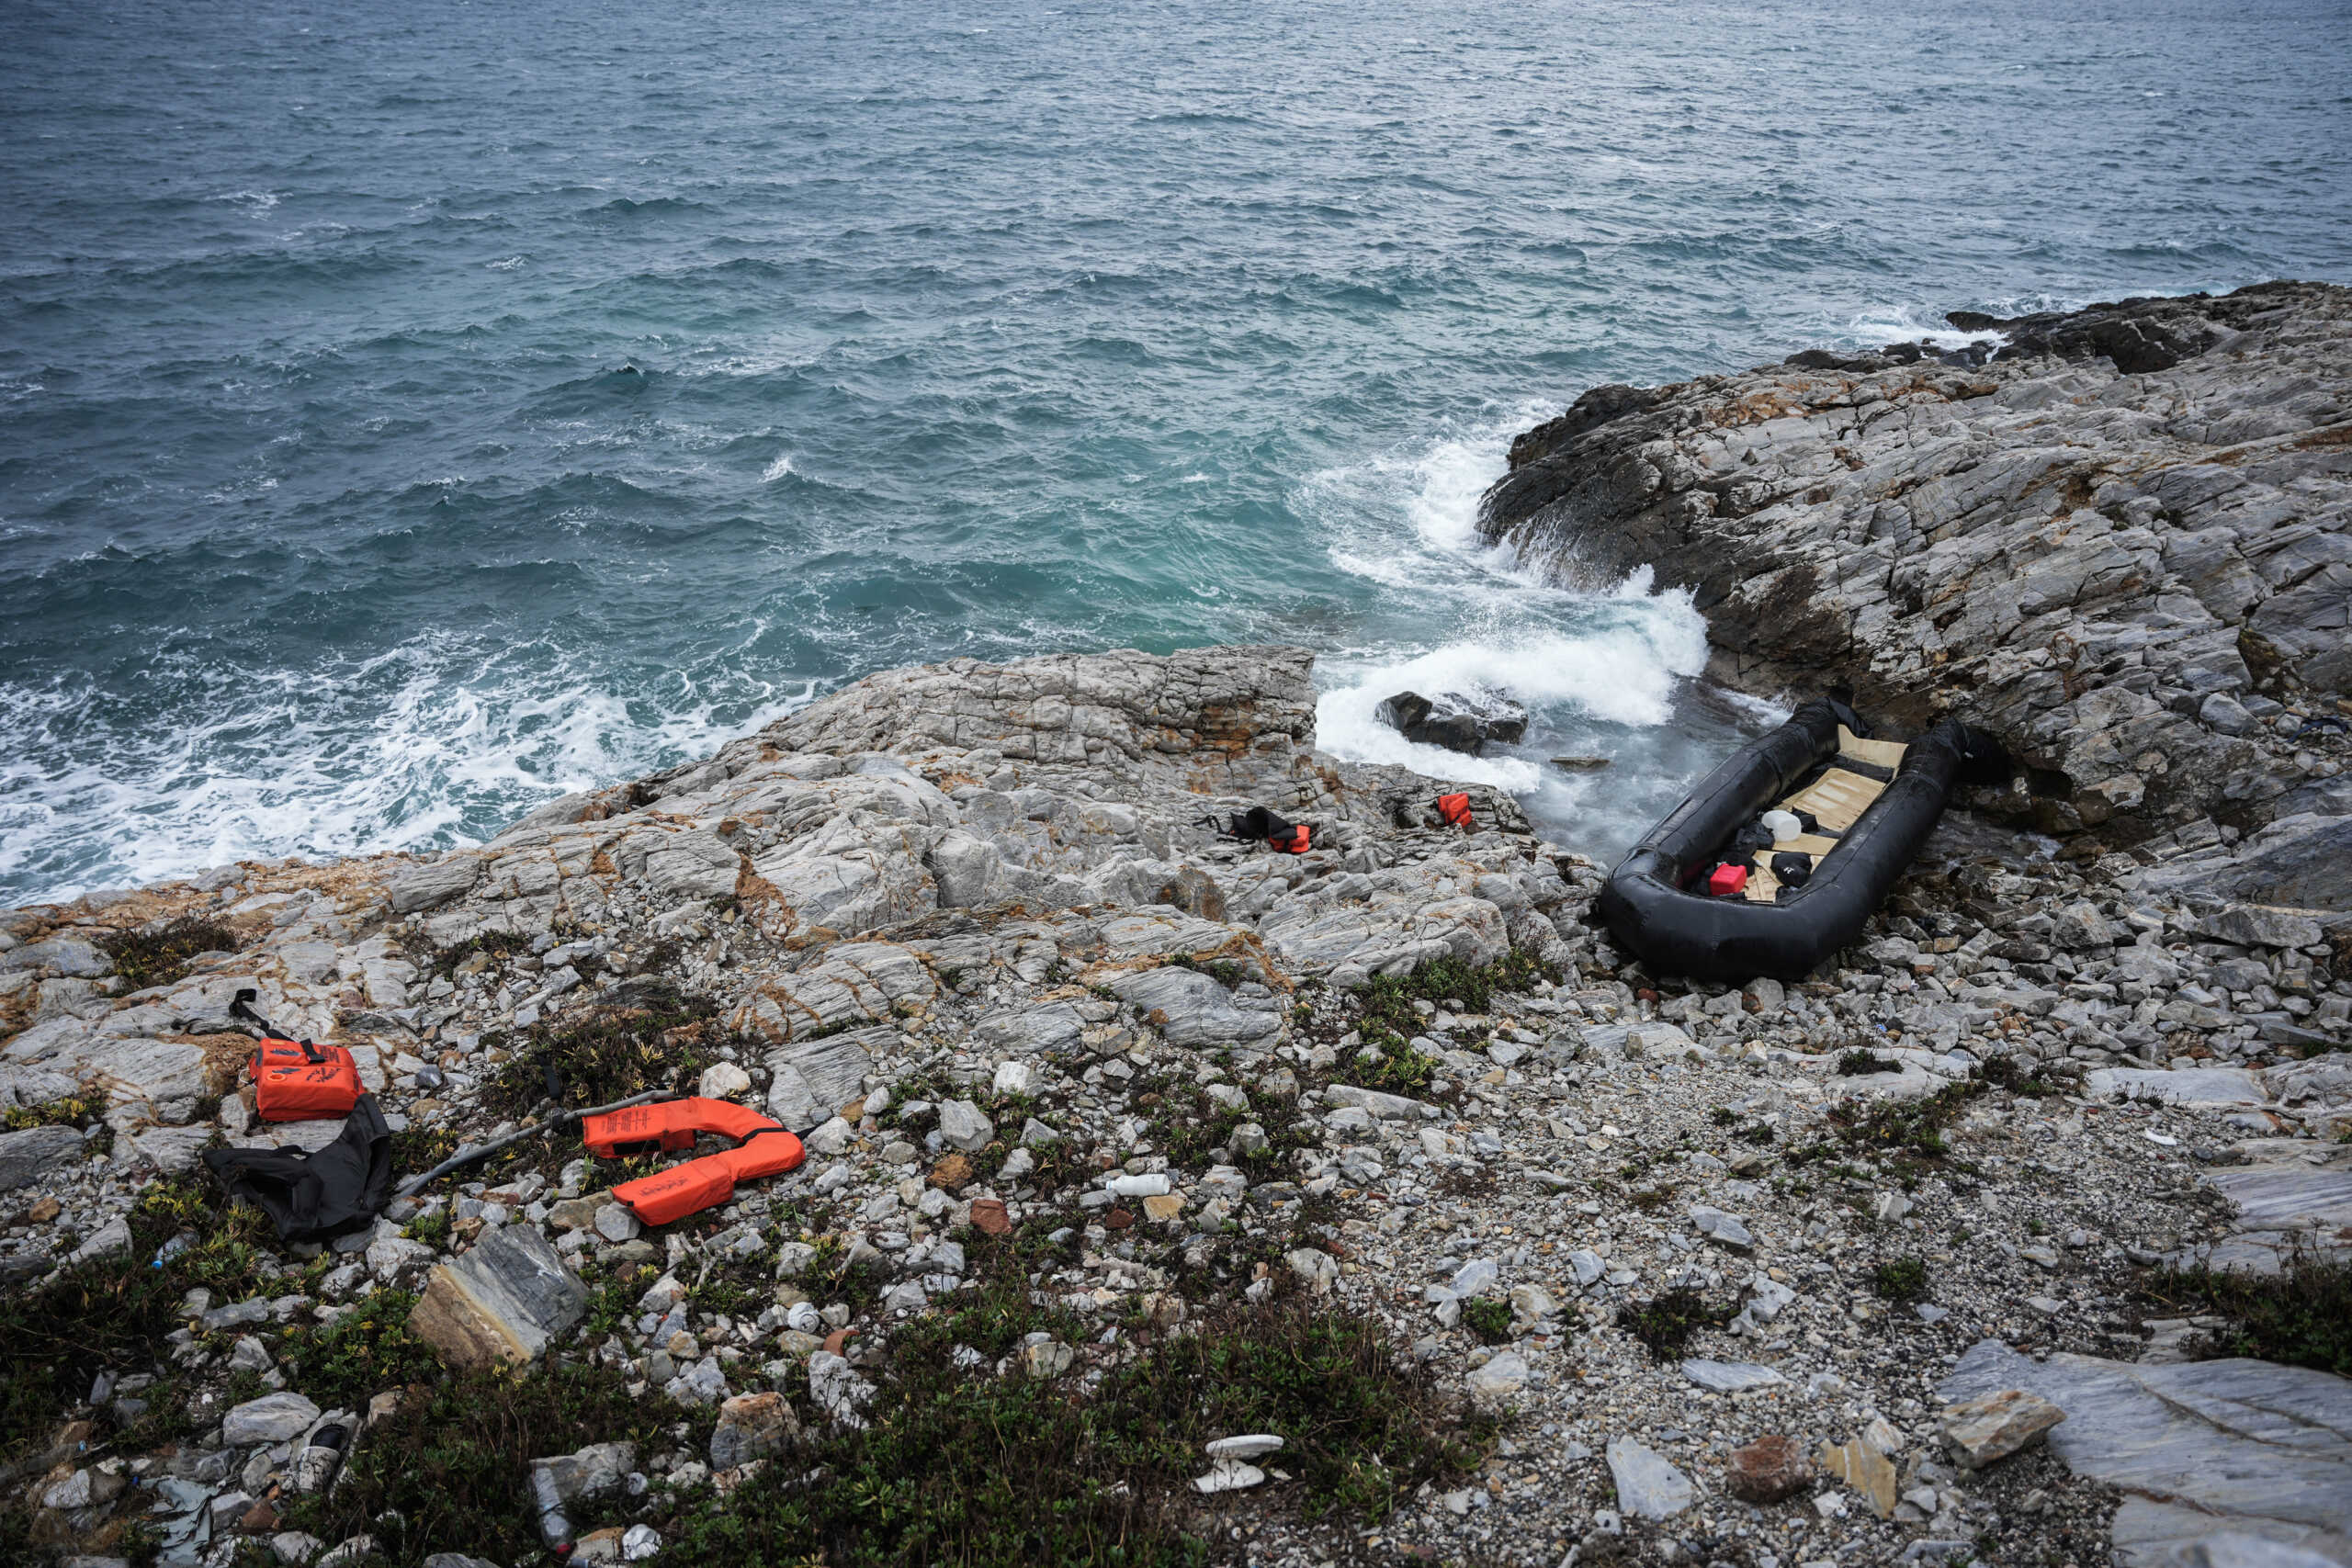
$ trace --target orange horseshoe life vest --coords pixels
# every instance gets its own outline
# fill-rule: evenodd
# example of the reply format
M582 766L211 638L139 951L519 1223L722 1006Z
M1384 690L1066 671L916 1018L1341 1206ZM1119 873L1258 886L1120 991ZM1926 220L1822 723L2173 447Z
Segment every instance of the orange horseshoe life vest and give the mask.
M662 1225L731 1200L738 1183L797 1168L806 1156L800 1140L774 1121L732 1101L689 1098L628 1108L582 1120L582 1138L593 1154L606 1158L655 1150L666 1152L692 1147L698 1134L707 1132L737 1139L740 1146L616 1186L611 1195L646 1225Z
M1467 794L1456 793L1437 796L1436 805L1442 818L1448 825L1469 829L1475 826L1472 818L1470 798Z

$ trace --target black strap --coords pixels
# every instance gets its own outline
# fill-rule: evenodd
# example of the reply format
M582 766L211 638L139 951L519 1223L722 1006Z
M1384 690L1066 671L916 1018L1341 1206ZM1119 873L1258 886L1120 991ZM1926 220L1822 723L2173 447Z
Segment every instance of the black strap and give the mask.
M248 987L238 990L233 996L228 1009L231 1018L245 1020L259 1028L266 1039L301 1045L309 1062L316 1066L330 1059L307 1039L298 1039L288 1032L280 1029L257 1012L250 1004L258 995L256 988Z

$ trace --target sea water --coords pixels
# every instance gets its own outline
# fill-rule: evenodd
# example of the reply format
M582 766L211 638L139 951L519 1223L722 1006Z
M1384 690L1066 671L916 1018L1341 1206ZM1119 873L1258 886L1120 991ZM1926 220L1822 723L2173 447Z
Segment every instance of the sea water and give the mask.
M1700 618L1650 575L1583 595L1553 588L1476 546L1475 507L1514 433L1602 381L1651 381L1937 331L1947 309L2014 310L2294 276L2352 278L2352 13L2337 3L1594 3L675 4L16 3L0 17L0 905L181 873L242 857L440 847L481 839L543 798L684 759L875 669L952 657L1277 639L1317 649L1324 746L1517 789L1560 842L1609 854L1771 708L1710 691ZM1472 761L1412 749L1372 717L1382 695L1472 686L1510 692L1535 711L1529 744ZM1612 758L1598 774L1552 768L1561 752Z

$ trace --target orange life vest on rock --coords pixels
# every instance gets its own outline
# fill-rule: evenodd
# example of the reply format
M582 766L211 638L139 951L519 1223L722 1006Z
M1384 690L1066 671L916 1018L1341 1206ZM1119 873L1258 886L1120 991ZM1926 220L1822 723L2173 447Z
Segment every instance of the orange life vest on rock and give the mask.
M364 1089L353 1055L344 1047L265 1037L248 1060L248 1074L255 1088L255 1112L263 1121L277 1122L341 1118L349 1115Z
M1465 792L1440 795L1435 802L1442 818L1446 824L1469 829L1476 827L1472 818L1470 798Z
M259 1043L248 1061L248 1075L255 1089L255 1112L264 1121L278 1122L348 1117L365 1089L351 1053L344 1047L295 1040L252 1009L258 991L246 987L234 994L228 1010L232 1018L250 1022L259 1033Z
M1222 825L1213 814L1196 819L1197 825L1210 826L1226 837L1245 841L1261 840L1279 852L1303 855L1312 848L1312 830L1309 824L1290 822L1261 806L1255 806L1246 813L1232 815Z
M773 1120L732 1101L689 1098L626 1108L582 1120L582 1137L593 1155L611 1159L637 1153L690 1148L700 1133L712 1133L739 1140L739 1147L682 1164L613 1188L611 1196L647 1225L662 1225L731 1200L738 1183L791 1170L802 1164L806 1154L799 1139Z

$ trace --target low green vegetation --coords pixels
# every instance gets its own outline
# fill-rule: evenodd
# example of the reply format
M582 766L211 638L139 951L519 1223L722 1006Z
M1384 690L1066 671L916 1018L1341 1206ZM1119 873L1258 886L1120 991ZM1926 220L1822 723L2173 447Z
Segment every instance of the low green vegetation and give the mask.
M277 1349L279 1363L294 1386L323 1409L341 1408L364 1413L370 1396L388 1390L437 1380L441 1371L431 1348L409 1332L406 1325L416 1297L411 1292L382 1289L349 1306L331 1326L295 1329L285 1336Z
M1840 1076L1861 1076L1901 1071L1902 1066L1899 1061L1880 1055L1871 1050L1860 1048L1849 1048L1841 1053L1837 1063L1837 1070Z
M69 1410L85 1396L98 1371L134 1371L151 1365L160 1343L179 1325L178 1305L190 1288L206 1287L220 1303L299 1289L300 1278L282 1274L260 1245L270 1227L265 1215L203 1190L189 1178L157 1182L144 1191L128 1217L132 1244L127 1252L67 1269L43 1287L0 1296L0 1467L45 1450ZM169 1381L149 1392L148 1409L126 1440L151 1443L177 1434L186 1421Z
M1829 1121L1839 1137L1851 1148L1923 1159L1940 1159L1951 1152L1943 1134L1969 1100L1984 1092L1988 1086L1981 1077L1956 1082L1927 1097L1911 1100L1843 1105L1830 1111Z
M112 959L126 993L172 984L187 976L192 960L203 953L232 953L242 945L236 931L219 922L190 916L175 919L152 931L119 931L98 938L97 944Z
M2149 1295L2169 1312L2193 1311L2228 1316L2233 1324L2206 1336L2202 1347L2210 1355L2249 1357L2352 1376L2352 1259L2297 1258L2276 1276L2259 1276L2237 1270L2166 1269L2152 1277L2145 1288Z
M1509 1302L1498 1298L1482 1297L1462 1303L1462 1323L1485 1344L1493 1345L1501 1343L1510 1337L1513 1313Z
M559 1363L516 1377L495 1373L452 1375L433 1365L402 1387L393 1413L374 1422L352 1453L334 1489L288 1504L288 1526L332 1541L370 1533L388 1560L406 1563L460 1543L467 1551L502 1562L531 1562L543 1559L528 1472L529 1460L612 1440L636 1442L644 1455L665 1445L665 1432L686 1421L707 1433L709 1413L684 1411L654 1391L632 1396L620 1371ZM386 1391L380 1382L356 1394L362 1409L368 1393ZM366 1388L366 1379L355 1377L341 1391Z
M1880 1263L1872 1273L1872 1289L1879 1297L1891 1303L1903 1303L1918 1301L1928 1293L1928 1273L1925 1262L1917 1257L1905 1257Z
M577 1110L615 1101L652 1089L688 1092L703 1069L718 1059L718 1047L725 1039L715 1004L656 981L628 986L599 1005L564 1012L559 1021L534 1025L519 1034L486 1036L485 1044L508 1054L484 1083L481 1098L484 1108L499 1115L522 1116L552 1095L562 1107Z
M1661 1363L1678 1359L1690 1337L1702 1328L1719 1327L1730 1322L1736 1310L1728 1304L1709 1303L1698 1290L1679 1286L1649 1300L1629 1303L1617 1311L1617 1326L1631 1334L1645 1347L1654 1359Z
M1401 1363L1377 1324L1284 1300L1221 1309L1185 1332L1165 1336L1083 1393L1073 1377L997 1376L993 1365L1039 1331L1072 1344L1092 1337L1086 1325L1032 1300L1025 1271L1035 1236L971 1241L985 1283L947 1312L898 1333L862 1430L821 1434L788 1465L770 1466L722 1499L703 1493L663 1524L663 1561L684 1565L820 1561L835 1568L895 1568L922 1564L1198 1564L1211 1560L1208 1545L1185 1531L1185 1483L1206 1469L1204 1444L1237 1433L1272 1432L1286 1438L1275 1463L1294 1478L1288 1495L1304 1515L1373 1522L1424 1481L1444 1482L1474 1471L1492 1433L1488 1423L1441 1399L1430 1376ZM978 1352L987 1365L959 1367L958 1347Z
M52 1125L80 1125L103 1113L108 1104L104 1089L87 1085L74 1093L37 1106L10 1106L0 1117L0 1131L15 1132Z

